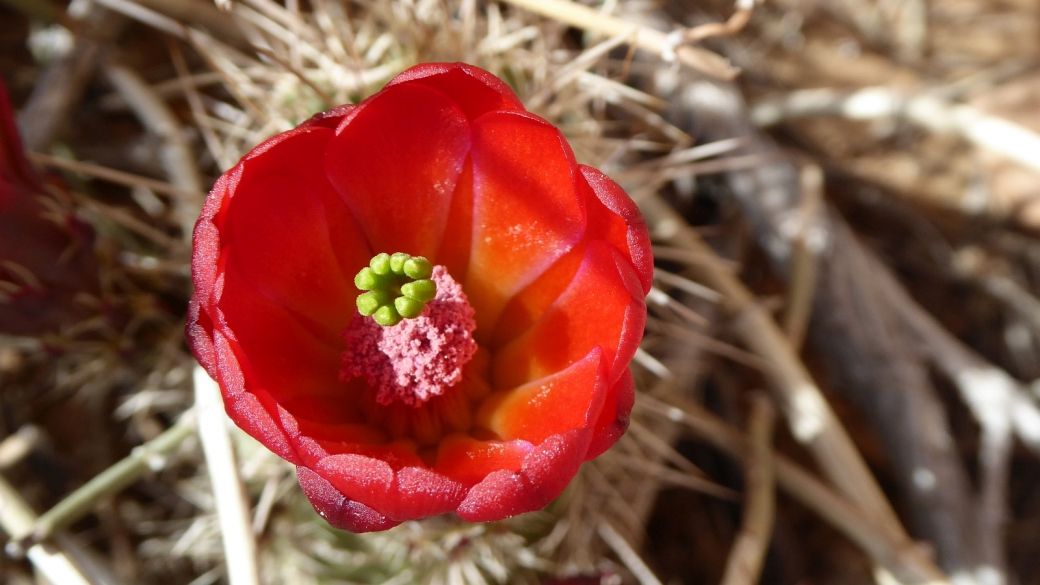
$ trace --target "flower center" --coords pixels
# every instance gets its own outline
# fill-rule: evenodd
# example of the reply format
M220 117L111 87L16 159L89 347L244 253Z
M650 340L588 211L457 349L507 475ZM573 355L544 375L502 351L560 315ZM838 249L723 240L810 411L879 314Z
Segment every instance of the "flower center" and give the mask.
M421 285L423 291L431 289L435 292L424 300L415 299L419 294L407 283L398 286L402 295L388 301L383 297L377 298L382 303L371 309L373 302L367 301L363 310L361 299L380 290L390 294L390 290L371 288L357 300L361 317L356 317L341 334L346 344L340 378L346 380L362 376L376 392L376 401L385 407L397 399L416 408L462 380L463 367L478 349L471 332L475 329L474 311L460 285L454 281L443 266L435 266L426 271L411 271L422 277L409 284L429 282L431 286ZM412 301L422 303L417 311L413 311ZM382 322L379 312L390 307L395 311L385 311ZM409 273L408 263L404 261L404 273Z
M404 253L396 253L392 255L381 253L373 257L369 266L362 269L355 278L355 285L361 290L368 291L358 296L357 303L358 311L364 316L372 316L375 322L380 325L389 327L397 324L404 318L414 318L420 315L426 303L435 297L437 289L435 281L430 279L433 268L430 262L422 256L413 257Z

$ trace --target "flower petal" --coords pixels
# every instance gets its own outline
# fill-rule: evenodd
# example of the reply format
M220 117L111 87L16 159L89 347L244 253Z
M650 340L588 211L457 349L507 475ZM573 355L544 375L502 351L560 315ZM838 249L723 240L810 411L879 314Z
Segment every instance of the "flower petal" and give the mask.
M297 453L289 442L285 432L275 420L265 403L273 406L274 401L266 391L258 390L259 396L245 389L245 379L231 341L218 331L214 335L218 376L216 378L220 386L227 414L241 429L281 457L294 464L300 463Z
M427 86L439 90L456 102L470 120L474 120L484 113L501 110L524 111L523 105L512 90L497 77L482 69L462 63L424 63L410 69L396 77L387 84L388 87L400 84L414 84Z
M631 413L635 399L634 381L630 371L627 369L608 394L598 420L595 426L595 433L584 460L593 460L615 444L628 428Z
M511 296L528 284L565 253L580 239L585 227L585 209L576 181L580 178L571 151L556 128L532 115L509 112L496 112L481 117L473 123L474 205L473 249L465 287L468 297L476 312L478 338L488 339L501 310Z
M34 191L42 192L43 188L36 173L25 156L21 138L16 124L14 108L10 102L7 91L2 79L0 79L0 189L5 188L7 184L19 184ZM0 204L6 205L6 193L0 193Z
M327 228L325 208L316 192L320 188L319 183L288 174L252 174L240 183L228 211L227 226L224 231L227 249L247 280L260 292L276 303L304 316L325 330L325 337L336 340L355 314L352 300L359 292L342 272ZM359 270L371 255L364 241L357 239L346 248L354 250Z
M617 250L631 259L630 244L632 240L645 243L645 251L637 247L636 255L643 254L652 261L646 229L641 216L626 194L611 180L599 174L599 191L581 181L579 187L585 194L585 203L588 220L585 233L580 242L540 275L536 280L512 297L507 304L497 322L492 343L492 347L501 347L525 331L541 317L571 283L586 254L589 243L596 241L604 241L614 246ZM613 197L623 197L630 205L626 212L636 212L636 217L623 218L601 202L600 192L609 191L602 186L612 184L621 194L610 192ZM591 173L595 176L599 171L579 165L586 176ZM652 277L652 264L648 273Z
M462 485L425 467L421 460L401 442L384 445L359 445L354 448L360 453L331 455L318 463L314 469L348 498L363 503L389 518L403 520L424 517L452 511L464 497L465 491Z
M346 384L339 380L340 349L322 341L306 329L280 305L258 293L244 277L232 258L227 260L224 273L224 282L218 302L223 319L218 327L242 349L236 353L248 374L247 378L253 386L265 388L282 405L296 398L319 397L344 397L349 395Z
M511 388L562 370L586 355L595 347L602 347L611 372L611 384L619 378L624 368L616 368L615 364L627 366L641 338L645 319L644 297L638 280L630 264L613 247L601 241L591 242L580 269L569 287L532 328L497 352L492 365L492 385L496 388Z
M444 230L451 199L469 147L469 125L463 112L444 94L431 88L405 84L386 89L360 105L344 118L325 154L324 161L326 174L354 215L375 252L400 252L431 257L436 253Z
M455 433L443 439L439 446L436 463L433 470L467 486L471 486L485 479L490 474L498 470L519 471L525 458L534 448L532 444L523 440L503 441L482 441L462 433Z
M629 259L638 274L645 295L649 293L652 284L653 272L653 253L645 220L635 203L619 185L595 168L579 164L579 169L600 202L616 216L622 220L627 227L625 234L626 246L619 246ZM615 239L609 238L613 243Z
M559 372L509 390L496 393L488 397L478 410L477 421L483 427L495 433L503 440L521 439L537 445L552 435L576 428L583 428L593 425L599 416L608 387L606 379L607 372L603 349L596 347L591 350L587 356Z
M357 533L386 530L400 524L389 519L361 503L348 499L329 482L316 473L305 467L297 467L298 482L317 513L334 527Z
M434 260L435 265L444 265L455 282L465 282L472 248L474 195L473 188L473 167L471 158L467 158L457 182L451 201L445 231L449 236L443 238Z
M591 433L591 429L576 429L552 436L532 451L525 459L519 472L504 470L493 472L471 489L458 507L457 514L465 520L473 522L492 521L543 508L560 494L577 472L588 448Z

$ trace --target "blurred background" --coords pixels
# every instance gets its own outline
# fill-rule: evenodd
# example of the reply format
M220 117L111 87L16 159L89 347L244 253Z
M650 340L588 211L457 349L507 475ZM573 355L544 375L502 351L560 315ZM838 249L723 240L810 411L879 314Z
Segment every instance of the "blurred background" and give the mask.
M6 547L0 558L0 584L418 583L867 584L1040 585L1040 170L1040 3L1035 0L595 0L72 0L1 0L0 67L31 167L21 164L10 123L1 141L6 191L0 199L0 527ZM657 266L643 345L632 365L639 392L630 430L614 449L585 467L563 496L543 511L483 526L444 516L360 537L328 528L299 492L293 468L233 427L197 434L191 406L214 391L188 352L182 332L190 293L190 232L211 183L257 143L333 106L365 99L403 69L422 61L467 61L509 82L530 110L561 126L580 162L598 167L624 185L648 218Z

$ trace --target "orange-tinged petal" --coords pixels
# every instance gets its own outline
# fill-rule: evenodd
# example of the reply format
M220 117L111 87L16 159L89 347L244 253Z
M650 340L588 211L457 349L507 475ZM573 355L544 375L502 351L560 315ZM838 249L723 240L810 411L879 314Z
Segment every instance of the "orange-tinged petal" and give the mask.
M532 444L524 440L502 441L481 441L461 432L444 437L439 446L434 470L467 486L471 486L481 481L490 474L499 470L519 471L525 457L535 448Z
M478 410L477 417L478 424L492 431L504 440L521 439L537 445L553 434L591 425L599 415L608 386L606 380L607 373L603 350L597 347L590 351L588 355L561 371L510 390L498 392L488 397Z
M590 243L581 267L568 288L532 328L497 352L492 365L492 379L494 388L510 388L561 370L586 355L595 347L604 349L604 358L611 369L611 382L621 375L621 371L614 372L614 362L627 365L637 347L645 320L644 300L638 280L628 262L610 245L600 241Z
M489 339L500 312L511 296L531 282L579 241L585 228L585 209L577 184L580 178L572 152L556 128L532 115L512 112L495 112L483 116L473 122L474 208L473 249L465 286L470 302L476 311L478 339Z
M579 243L540 275L537 279L510 299L497 322L492 343L493 347L501 347L525 331L541 317L571 283L584 258L589 244L595 241L601 241L611 244L619 251L628 255L630 240L637 237L632 232L646 232L645 226L639 224L629 225L637 220L623 218L602 203L596 192L587 184L579 184L579 188L587 194L584 198L588 220L585 233ZM608 182L621 189L606 177L601 177L599 192L609 191L602 186ZM599 173L593 169L579 165L584 174ZM632 204L632 208L641 221L641 216ZM627 194L621 191L619 196L627 198ZM645 244L649 255L649 239Z
M331 182L351 210L375 252L398 252L431 257L437 252L444 230L453 193L469 147L469 125L463 112L441 92L423 86L406 84L388 88L360 105L345 117L335 136L330 141L324 158L325 170Z
M434 259L434 264L445 266L455 282L465 282L472 248L474 195L473 188L473 169L472 160L467 157L452 196L444 237Z

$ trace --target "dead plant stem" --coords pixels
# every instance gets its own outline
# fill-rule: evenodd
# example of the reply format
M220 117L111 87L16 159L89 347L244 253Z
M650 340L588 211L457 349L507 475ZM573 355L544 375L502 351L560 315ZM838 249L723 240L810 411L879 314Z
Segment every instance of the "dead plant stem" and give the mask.
M720 263L713 252L672 207L657 195L652 195L638 203L652 229L650 234L667 240L673 245L696 252L705 262L691 267L709 287L721 293L723 298L719 305L730 318L730 325L735 333L752 352L771 363L772 382L794 436L809 449L829 480L864 513L877 520L878 525L894 540L902 541L908 538L897 516L846 431L829 406L815 382L774 320L756 301L754 297L733 273Z
M721 583L725 585L754 585L758 583L771 538L775 517L775 477L772 445L775 417L775 412L769 396L756 392L752 397L752 405L748 426L748 439L750 448L745 463L745 503L741 528L732 547Z
M195 417L188 412L174 425L151 441L134 449L130 455L116 463L90 480L58 503L28 526L12 536L19 538L26 538L34 542L44 541L58 531L67 527L90 512L100 500L122 490L148 473L164 466L166 457L174 451L182 442L193 434L195 426Z

